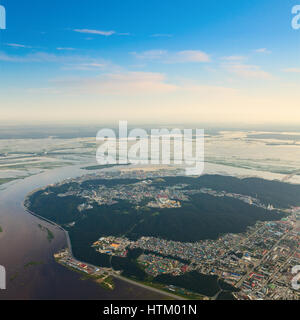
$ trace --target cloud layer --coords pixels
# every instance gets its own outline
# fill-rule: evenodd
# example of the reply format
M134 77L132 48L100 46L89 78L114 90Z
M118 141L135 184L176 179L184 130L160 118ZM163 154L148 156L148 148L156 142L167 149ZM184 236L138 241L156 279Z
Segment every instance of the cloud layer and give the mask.
M206 53L202 51L198 50L187 50L175 52L170 52L166 50L148 50L150 51L146 51L139 53L135 52L131 53L139 59L146 60L155 60L160 61L164 63L200 63L209 62L211 61L210 56Z
M112 30L110 31L99 30L87 29L74 29L74 31L79 33L90 34L106 36L110 36L116 33L116 32Z

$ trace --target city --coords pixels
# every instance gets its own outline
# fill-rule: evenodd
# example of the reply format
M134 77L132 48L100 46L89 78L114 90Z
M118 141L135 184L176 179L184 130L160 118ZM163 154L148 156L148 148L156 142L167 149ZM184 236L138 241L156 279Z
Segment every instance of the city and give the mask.
M229 233L222 235L215 240L203 240L195 242L187 242L167 240L160 238L143 236L135 241L124 236L102 236L94 241L91 246L99 253L122 258L126 258L129 250L141 249L143 253L135 260L148 275L154 278L165 273L175 277L194 271L207 275L215 275L237 289L232 295L237 299L242 300L271 299L299 299L299 291L292 289L291 282L293 277L292 268L300 263L300 252L299 248L300 234L300 207L293 207L286 209L277 209L271 204L264 204L257 198L245 195L223 191L217 191L205 187L198 189L188 188L188 184L182 183L161 187L165 177L176 176L179 170L161 169L156 171L120 169L116 171L101 172L96 175L85 175L79 179L67 180L69 187L65 193L58 194L59 197L78 196L87 200L77 208L79 212L86 213L93 207L93 203L111 206L121 200L126 200L135 206L137 210L147 207L164 209L171 208L180 208L182 202L189 202L192 195L199 193L221 198L234 198L251 206L260 207L267 211L276 211L285 213L285 217L275 221L258 221L242 233ZM95 178L112 181L118 176L118 183L110 187L102 185L88 189L82 188L82 182L93 182ZM82 264L77 263L75 267L83 271L98 274L102 268L92 269L82 268ZM124 179L138 179L131 184L121 184ZM72 228L75 224L74 222L67 225ZM116 272L111 268L107 268L111 273ZM151 215L160 215L158 211ZM65 184L56 184L60 186Z
M148 201L145 206L153 208L181 208L181 201L190 201L190 196L197 194L207 194L216 197L225 197L238 199L250 205L262 208L271 211L276 209L270 204L266 205L261 203L259 199L246 195L222 191L216 191L209 188L192 189L188 188L188 184L181 183L163 188L159 186L166 181L162 177L170 177L179 176L182 171L179 168L171 168L146 170L145 169L135 170L122 169L113 171L100 172L95 175L85 175L77 179L70 179L54 186L59 186L67 182L72 185L67 192L57 194L60 197L74 196L84 198L88 202L80 204L79 211L92 209L94 202L100 205L106 205L111 206L119 202L117 200L125 200L140 207L139 204ZM97 178L99 180L104 179L109 181L117 178L120 179L120 183L110 187L101 184L96 188L88 189L82 186L82 182L91 181ZM121 181L123 179L137 179L137 181L129 185Z

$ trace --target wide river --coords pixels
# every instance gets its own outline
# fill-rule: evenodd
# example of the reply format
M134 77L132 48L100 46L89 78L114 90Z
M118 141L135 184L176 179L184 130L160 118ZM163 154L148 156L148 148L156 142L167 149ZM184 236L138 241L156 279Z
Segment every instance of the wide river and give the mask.
M65 234L58 228L27 213L23 207L23 202L27 194L38 188L73 177L79 176L87 172L80 169L80 166L72 166L52 170L20 180L14 181L6 185L0 192L0 225L4 231L0 233L0 264L6 268L7 278L7 290L0 290L0 299L97 299L101 300L110 299L165 299L165 296L114 278L116 287L112 292L104 289L91 280L81 280L78 273L71 271L56 263L53 258L53 254L62 248L66 247L66 241ZM39 227L39 224L51 230L55 238L50 242L47 237L47 232ZM25 265L31 262L37 262L40 264L33 264Z

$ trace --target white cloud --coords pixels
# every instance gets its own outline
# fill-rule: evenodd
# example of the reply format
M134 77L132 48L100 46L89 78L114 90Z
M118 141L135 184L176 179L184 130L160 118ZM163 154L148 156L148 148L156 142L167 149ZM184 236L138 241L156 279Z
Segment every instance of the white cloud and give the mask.
M11 62L21 63L40 62L52 62L61 63L69 61L71 59L79 59L79 57L75 58L77 57L60 56L43 52L39 52L22 56L14 55L9 55L5 53L1 52L0 53L0 61Z
M254 52L258 53L271 54L269 53L273 53L266 48L260 48L255 50L254 51Z
M229 72L248 79L272 79L273 77L271 74L263 70L259 66L253 65L243 64L238 62L236 63L232 63L224 64L223 67L224 68Z
M28 54L23 56L13 55L9 55L3 52L0 52L0 61L9 62L48 62L52 61L57 60L57 56L50 54L42 52L32 54Z
M285 72L290 73L300 73L300 68L287 68L282 70Z
M90 62L84 63L72 64L68 65L63 68L65 70L72 70L87 71L102 70L111 66L110 64L103 61L104 62Z
M64 54L65 55L59 54L51 54L44 52L39 52L23 55L9 55L3 52L0 52L0 61L15 63L55 63L64 65L68 69L77 69L90 68L88 69L95 68L100 68L106 66L113 68L116 67L104 59L98 58L97 59L85 56L78 55Z
M116 32L112 30L110 31L97 30L85 29L74 29L75 32L89 34L93 34L105 36L110 36L116 33Z
M66 47L57 47L56 49L60 51L74 51L75 49L76 48Z
M184 50L186 51L181 51L177 53L174 59L174 62L209 62L210 60L210 59L209 55L202 51L196 50Z
M187 50L175 52L169 52L165 50L148 50L150 51L145 51L141 53L137 53L135 52L131 53L134 54L137 58L141 59L150 60L161 60L161 62L166 63L197 63L201 62L201 63L210 61L210 59L209 55L202 51L198 50Z
M171 92L177 89L175 85L167 83L164 75L160 73L144 72L121 72L117 73L112 73L106 74L96 77L88 78L66 79L52 81L69 92L84 94L117 95L132 95L159 94Z
M156 49L155 50L151 50L145 51L141 53L134 52L130 53L134 55L138 58L141 59L150 60L154 60L159 59L166 58L168 53L166 50L162 50Z
M33 48L30 46L21 44L13 43L6 43L7 46L18 48Z
M76 77L56 79L51 81L52 87L48 90L52 92L59 91L64 94L71 95L83 94L108 96L139 97L143 97L150 95L152 99L159 96L168 98L173 97L176 102L177 97L184 97L193 100L205 102L226 99L230 99L238 95L238 90L233 88L227 87L200 84L193 81L184 80L180 83L176 84L168 82L166 77L163 73L145 72L116 72L114 73L108 73L93 77Z

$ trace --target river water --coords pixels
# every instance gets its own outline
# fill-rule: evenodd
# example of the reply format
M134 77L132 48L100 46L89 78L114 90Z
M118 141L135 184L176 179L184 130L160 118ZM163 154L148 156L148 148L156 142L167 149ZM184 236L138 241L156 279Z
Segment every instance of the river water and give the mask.
M115 288L112 292L104 289L91 280L81 280L78 273L71 271L56 263L53 258L53 254L62 248L66 247L66 239L64 233L58 228L27 213L23 207L23 202L27 194L38 188L70 178L82 175L85 171L81 170L79 166L71 166L52 170L20 180L14 181L6 185L0 192L0 225L4 231L0 233L0 264L6 268L7 277L6 290L0 290L0 299L97 299L101 300L112 299L162 299L166 297L149 290L115 279ZM54 234L54 238L50 243L47 237L47 233L40 228L39 224L49 229ZM38 262L39 264L25 266L31 262Z

